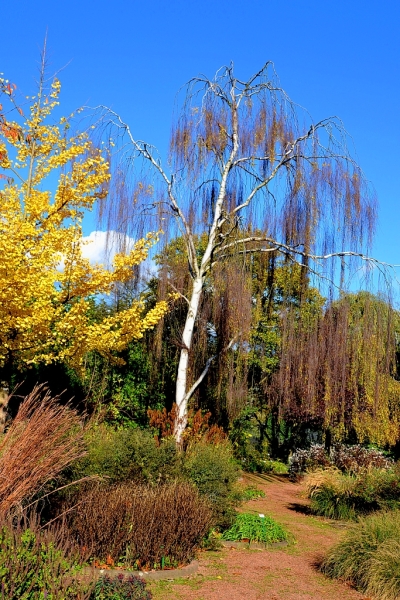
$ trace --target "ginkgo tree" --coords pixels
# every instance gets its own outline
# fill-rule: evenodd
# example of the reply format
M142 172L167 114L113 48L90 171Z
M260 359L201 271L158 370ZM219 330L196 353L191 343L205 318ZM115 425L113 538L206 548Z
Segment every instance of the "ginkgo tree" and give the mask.
M118 285L131 279L136 265L143 261L157 238L157 234L150 234L136 242L130 250L115 255L112 268L91 264L83 255L82 221L85 211L90 210L98 198L107 195L110 173L107 150L99 150L90 139L91 129L73 134L73 115L55 120L61 87L58 79L54 79L47 90L43 76L38 86L38 95L32 98L27 116L14 100L16 87L0 78L0 89L5 100L11 100L10 109L0 108L0 367L5 368L11 363L22 367L35 364L62 361L77 369L82 369L87 352L95 351L112 358L132 340L140 338L146 330L153 327L169 308L164 300L146 312L139 297L122 311L104 316L101 320L94 320L90 308L96 295L110 294Z

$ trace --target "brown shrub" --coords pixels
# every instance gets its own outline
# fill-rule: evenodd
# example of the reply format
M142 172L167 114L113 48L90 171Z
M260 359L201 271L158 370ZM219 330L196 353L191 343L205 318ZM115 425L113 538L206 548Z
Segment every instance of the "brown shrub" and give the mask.
M0 515L3 515L37 493L43 485L53 479L67 466L84 454L83 433L79 418L69 407L58 404L58 398L52 398L49 392L44 390L42 386L37 386L22 402L16 417L7 431L0 439Z
M72 517L70 523L71 532L87 555L102 560L115 561L124 557L131 564L135 563L142 568L161 564L163 557L168 557L172 562L185 563L191 560L199 543L209 529L211 521L211 512L206 501L201 498L195 488L188 483L176 482L152 487L142 485L136 486L131 483L121 484L106 488L100 485L82 493L79 508Z

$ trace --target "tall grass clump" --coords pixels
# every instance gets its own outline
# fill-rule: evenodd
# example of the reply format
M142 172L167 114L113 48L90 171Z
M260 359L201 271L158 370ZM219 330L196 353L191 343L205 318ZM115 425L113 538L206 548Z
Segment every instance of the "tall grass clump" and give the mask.
M84 454L83 430L78 415L67 406L59 405L57 397L53 397L41 386L36 386L32 392L24 399L15 418L6 432L0 439L0 515L4 515L37 493L45 484L59 475L61 471Z
M400 597L400 539L388 539L381 543L374 554L369 561L368 594L381 600L394 600Z
M398 507L400 503L400 478L397 470L370 469L364 473L353 475L344 474L337 469L332 467L328 469L320 469L306 475L304 481L306 492L311 501L311 508L315 513L329 518L350 520L355 518L359 515L366 514L381 509Z
M321 566L321 570L329 577L341 579L350 583L366 594L381 600L394 600L400 598L400 511L384 511L360 518L356 524L352 525L342 541L329 551Z
M328 518L349 520L356 518L356 501L354 497L354 493L356 481L353 477L346 476L333 467L328 469L320 469L306 475L304 483L307 495L311 501L311 508L314 513Z

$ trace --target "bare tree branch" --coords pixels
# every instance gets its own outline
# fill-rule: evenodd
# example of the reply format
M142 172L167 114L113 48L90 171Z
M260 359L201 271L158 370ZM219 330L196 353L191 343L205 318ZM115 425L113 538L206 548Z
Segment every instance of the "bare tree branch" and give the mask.
M236 337L230 341L228 345L219 352L208 359L204 368L202 372L196 381L189 390L186 395L183 401L187 403L193 395L194 393L202 382L207 374L210 367L213 361L224 352L227 352L231 348L235 341Z

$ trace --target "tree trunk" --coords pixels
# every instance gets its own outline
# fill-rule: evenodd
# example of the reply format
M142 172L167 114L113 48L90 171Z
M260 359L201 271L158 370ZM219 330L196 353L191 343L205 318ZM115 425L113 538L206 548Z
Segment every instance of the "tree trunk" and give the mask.
M189 354L191 347L195 323L202 293L203 281L202 275L196 277L193 283L193 287L188 311L182 337L182 342L183 346L180 355L176 386L176 403L178 412L175 423L174 435L177 442L180 443L183 432L187 424L187 405L188 401L187 394L187 385L189 358Z
M9 392L8 388L3 385L0 389L0 435L4 433L5 426L6 422L7 411L9 399Z

